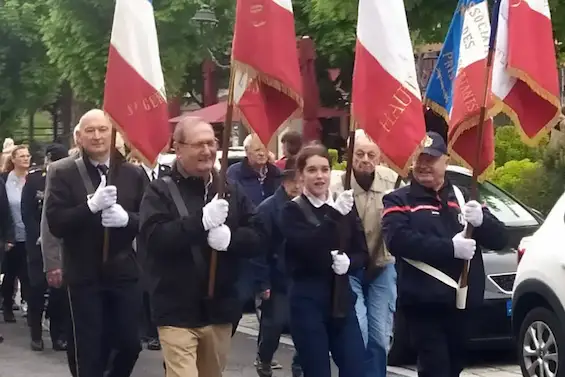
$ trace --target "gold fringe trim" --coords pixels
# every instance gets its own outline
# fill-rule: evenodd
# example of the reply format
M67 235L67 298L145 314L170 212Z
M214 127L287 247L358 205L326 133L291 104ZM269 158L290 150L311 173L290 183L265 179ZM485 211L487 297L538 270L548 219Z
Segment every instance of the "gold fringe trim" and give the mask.
M527 145L533 147L537 146L542 139L558 124L562 109L561 106L560 99L547 91L538 84L525 72L516 68L506 67L510 75L525 83L536 94L551 104L556 108L556 113L549 122L532 137L528 136L525 132L515 111L507 105L505 104L503 100L495 96L497 102L499 102L503 112L511 119L518 131L523 142Z
M257 69L247 64L234 60L232 60L232 70L238 70L249 75L251 77L255 78L265 84L283 93L295 101L301 109L304 107L304 101L302 96L294 90L290 88L285 84L276 78L270 76L263 73Z
M550 126L551 122L543 128L539 130L537 134L532 137L526 134L515 111L501 100L501 99L497 97L497 101L499 101L502 108L502 112L510 118L520 136L521 141L525 144L531 147L536 147L540 143L543 138L549 134L552 128L556 126L558 122ZM556 114L556 118L559 119L559 114L560 113Z
M458 124L454 125L450 124L449 114L445 108L432 100L426 99L425 103L428 107L441 116L442 116L448 125L447 135L448 137L447 141L449 149L453 146L462 133L478 125L480 113L474 114L472 116L465 119ZM487 111L485 121L501 112L501 106L497 105L496 101ZM452 134L451 130L455 132Z
M436 102L429 99L425 99L424 102L425 105L438 114L443 117L447 124L449 124L449 114L447 110Z
M390 168L396 172L396 173L405 178L407 177L411 169L414 160L420 153L423 148L423 142L425 139L425 134L422 139L418 144L418 145L412 153L404 166L399 166L395 163L387 156L383 153L382 148L379 147L381 153L381 157L387 165ZM358 128L359 123L354 117L351 113L351 124ZM378 143L375 141L365 132L368 137L378 146Z
M273 138L277 137L277 133L280 128L291 120L293 119L297 119L302 112L302 108L297 108L291 115L280 124L276 132L272 136L270 140L263 146L267 147L272 142ZM251 126L250 122L248 120L245 116L242 110L234 103L234 111L236 111L240 118L241 123L243 124L249 133L256 133ZM264 142L261 140L262 144Z
M454 131L453 135L448 136L449 141L448 143L448 147L452 147L463 133L468 130L479 125L480 118L480 114L475 114L468 118L467 118L452 128ZM500 112L500 106L493 105L490 109L487 110L485 118L485 122L490 119L496 115Z
M158 155L156 161L152 162L137 149L133 145L129 140L126 134L118 123L111 117L109 113L104 110L104 112L111 122L112 124L120 134L124 140L125 145L127 145L131 151L136 151L138 157L146 166L151 167L155 167L158 162ZM164 150L170 143L172 135L169 138L169 140L162 150ZM115 148L115 144L113 147Z

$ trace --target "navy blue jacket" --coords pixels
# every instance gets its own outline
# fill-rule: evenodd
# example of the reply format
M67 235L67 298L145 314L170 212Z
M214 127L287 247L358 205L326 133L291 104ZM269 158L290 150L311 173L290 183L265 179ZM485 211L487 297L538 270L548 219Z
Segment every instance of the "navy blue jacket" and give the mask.
M465 262L454 257L453 237L464 229L458 218L461 212L453 187L448 181L439 192L426 188L412 179L411 184L384 196L383 227L384 240L390 252L397 258L398 282L398 305L405 306L427 304L444 304L455 308L456 290L450 287L406 262L403 258L420 261L436 268L458 281ZM506 246L508 238L505 226L484 206L482 225L474 230L473 237L477 243L477 250L470 264L467 306L472 307L482 303L485 285L485 275L481 247L493 250L501 250Z
M269 289L286 294L289 279L286 266L285 249L285 238L282 231L282 219L281 215L283 207L291 199L286 192L284 187L280 186L277 190L274 195L266 199L256 208L261 222L265 229L265 243L263 246L266 252L262 254L259 258L252 260L256 271L256 275L259 286L259 291L264 291Z
M284 207L282 213L282 229L286 242L286 255L287 261L293 281L315 281L327 284L327 292L331 291L331 285L335 275L331 267L333 261L330 251L340 249L340 231L349 226L349 233L344 252L349 256L351 262L349 271L354 271L365 266L368 259L368 253L363 228L355 207L345 218L338 211L326 204L318 208L312 205L304 195L302 197L308 204L319 221L319 225L317 226L309 222L299 205L293 201L288 202Z
M274 165L269 163L267 166L267 175L262 185L259 180L259 174L250 166L247 157L245 159L229 167L226 173L227 177L230 182L239 184L243 189L243 191L256 207L265 199L273 195L281 183L282 177L281 171Z

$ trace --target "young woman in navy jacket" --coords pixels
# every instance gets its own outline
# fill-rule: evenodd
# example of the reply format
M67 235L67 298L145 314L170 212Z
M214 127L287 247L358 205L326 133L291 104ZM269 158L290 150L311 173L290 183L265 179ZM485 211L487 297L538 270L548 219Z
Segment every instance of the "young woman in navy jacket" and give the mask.
M362 226L354 206L352 190L345 191L335 199L329 191L331 167L329 155L324 146L315 144L304 147L297 157L296 165L304 185L304 193L294 200L287 203L282 212L282 227L286 241L286 255L291 277L289 293L290 303L290 327L292 336L305 377L331 377L330 353L340 372L340 377L361 377L365 375L365 351L362 337L354 310L354 297L348 283L347 274L364 267L368 255Z

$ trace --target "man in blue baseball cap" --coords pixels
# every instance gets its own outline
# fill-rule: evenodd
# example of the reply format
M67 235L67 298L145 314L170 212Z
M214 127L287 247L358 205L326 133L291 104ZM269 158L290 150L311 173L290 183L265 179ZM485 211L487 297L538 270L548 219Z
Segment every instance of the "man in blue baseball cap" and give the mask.
M465 345L470 311L480 306L483 300L485 279L481 247L499 251L507 245L507 235L504 225L490 213L488 209L474 200L469 201L463 190L450 183L445 174L449 158L446 142L438 132L428 131L422 143L422 150L415 160L412 179L410 184L384 196L382 225L384 241L390 252L395 256L398 275L398 293L397 308L406 320L418 355L418 377L458 377L464 368ZM460 287L460 280L464 266L469 261L468 287ZM472 238L466 238L465 230L468 223L474 227Z

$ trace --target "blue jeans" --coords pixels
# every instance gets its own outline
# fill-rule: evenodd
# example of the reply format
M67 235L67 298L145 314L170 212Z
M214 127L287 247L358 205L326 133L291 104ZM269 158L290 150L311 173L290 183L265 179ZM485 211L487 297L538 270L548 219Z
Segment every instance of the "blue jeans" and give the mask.
M356 314L367 351L368 367L367 377L386 377L387 357L393 330L393 320L396 309L397 289L396 284L397 274L395 264L388 264L381 269L375 279L368 283L363 281L362 273L349 276L352 289L357 296L355 306Z

